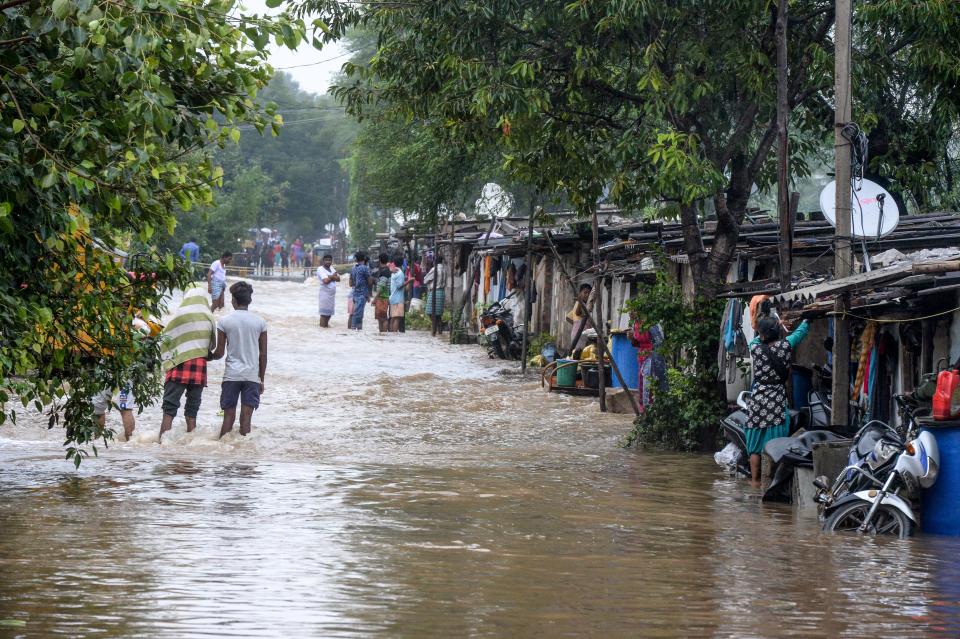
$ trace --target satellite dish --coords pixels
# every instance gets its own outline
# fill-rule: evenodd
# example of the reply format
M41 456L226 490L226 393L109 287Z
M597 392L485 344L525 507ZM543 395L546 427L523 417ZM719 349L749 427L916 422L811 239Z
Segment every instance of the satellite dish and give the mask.
M861 180L857 189L852 189L851 206L852 237L875 238L883 237L894 231L898 224L900 212L894 199L883 187L869 180ZM835 179L825 186L820 195L820 207L829 224L836 226L836 207L835 203L836 185Z

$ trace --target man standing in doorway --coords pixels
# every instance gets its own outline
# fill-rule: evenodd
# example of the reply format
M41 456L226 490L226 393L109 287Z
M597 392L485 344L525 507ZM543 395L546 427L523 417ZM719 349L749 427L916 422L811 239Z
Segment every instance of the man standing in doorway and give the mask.
M241 280L230 287L234 312L220 321L218 328L218 344L215 352L210 355L211 360L219 359L227 353L221 391L220 405L224 413L220 437L231 431L235 420L238 400L241 406L240 421L240 433L243 437L251 432L252 413L259 407L261 394L264 390L264 379L267 363L267 324L262 318L248 310L252 298L253 286Z
M226 251L222 254L220 259L213 262L210 267L207 274L208 290L211 296L211 310L214 312L224 307L224 294L226 286L226 269L232 261L232 252Z
M354 307L351 326L350 327L355 330L362 330L362 325L365 306L369 300L371 292L371 277L369 268L366 263L366 255L362 251L358 251L355 256L356 263L351 272L350 277L351 284L353 288L353 297Z

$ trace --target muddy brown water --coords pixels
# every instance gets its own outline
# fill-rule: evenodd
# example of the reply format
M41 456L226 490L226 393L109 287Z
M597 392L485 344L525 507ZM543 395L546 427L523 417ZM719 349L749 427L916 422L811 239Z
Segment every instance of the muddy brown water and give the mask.
M590 401L547 395L535 383L508 377L476 347L453 347L418 333L380 337L369 322L363 335L344 331L343 292L333 330L315 327L315 284L255 283L254 308L269 320L270 362L266 391L251 437L216 440L217 381L223 364L215 363L196 434L187 436L178 417L173 435L157 446L158 409L142 413L132 442L115 444L76 471L62 457L58 433L45 431L36 417L0 429L0 637L518 637L589 636L712 637L919 637L960 635L960 544L951 539L921 536L909 541L828 537L819 533L815 519L795 515L788 507L761 505L749 488L725 476L708 456L642 453L618 448L630 420L600 413Z

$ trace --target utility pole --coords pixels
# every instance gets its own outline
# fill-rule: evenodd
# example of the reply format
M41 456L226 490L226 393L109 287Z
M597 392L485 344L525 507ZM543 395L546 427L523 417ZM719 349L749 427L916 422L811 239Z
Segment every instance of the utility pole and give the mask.
M536 210L536 199L533 199L530 204L530 210L528 222L526 260L526 266L524 288L524 322L522 340L521 373L525 378L527 365L527 354L530 329L532 325L531 318L531 293L533 285L532 240L534 219Z
M790 204L789 179L788 116L789 112L788 83L787 24L788 0L779 0L778 4L776 26L777 68L777 122L778 138L777 161L777 175L778 189L777 202L780 231L779 255L780 259L780 283L781 293L790 289L792 277L792 258L793 222Z
M851 71L851 38L852 0L836 0L835 45L835 174L836 180L835 209L835 278L843 278L852 275L851 176L851 144L842 134L843 127L852 120ZM850 301L849 294L844 293L836 300L834 323L832 410L832 426L848 427L850 338L847 314Z

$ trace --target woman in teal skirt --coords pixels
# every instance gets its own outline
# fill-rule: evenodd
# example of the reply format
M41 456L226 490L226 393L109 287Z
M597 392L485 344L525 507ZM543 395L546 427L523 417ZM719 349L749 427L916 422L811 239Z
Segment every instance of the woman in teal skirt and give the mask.
M436 255L436 265L430 269L424 277L424 285L427 291L427 298L424 311L427 316L431 318L432 334L442 333L442 319L445 303L445 290L446 278L442 255Z
M785 338L781 339L781 323L776 317L765 317L758 322L757 336L751 341L749 346L753 362L754 384L751 396L747 403L748 418L745 436L751 471L751 482L754 487L760 487L760 455L767 442L776 438L790 436L790 427L785 384L787 379L794 349L806 337L808 330L807 321L803 322Z

